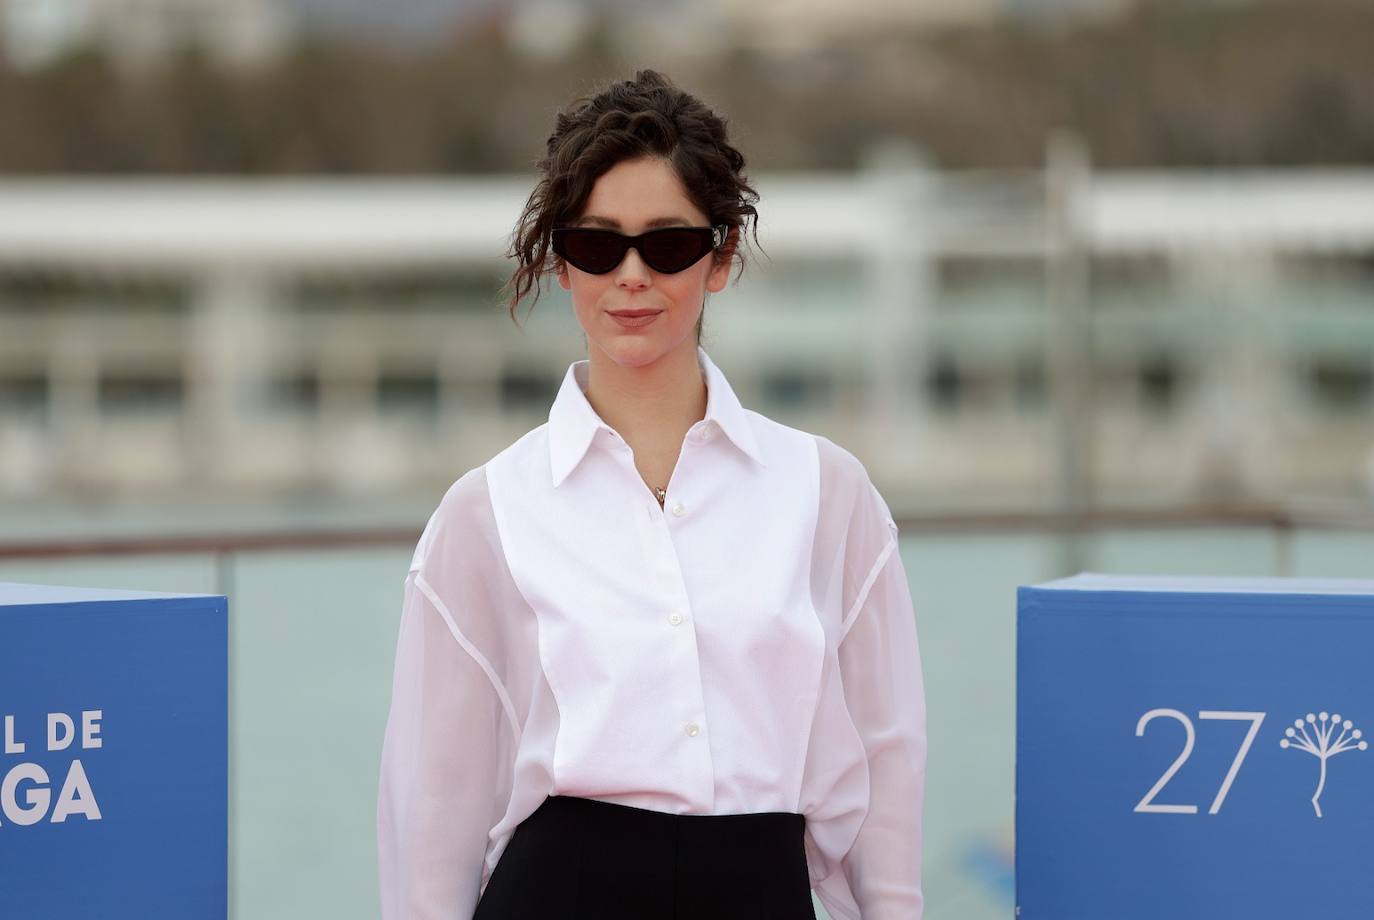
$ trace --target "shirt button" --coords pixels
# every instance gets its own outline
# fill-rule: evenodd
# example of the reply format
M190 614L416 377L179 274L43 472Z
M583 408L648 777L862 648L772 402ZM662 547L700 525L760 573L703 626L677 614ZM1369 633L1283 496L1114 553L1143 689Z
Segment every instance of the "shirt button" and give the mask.
M699 732L699 726L694 722L688 722L685 728L686 734L689 736L696 736Z
M672 509L674 515L679 517L685 515L686 511L685 506L679 502L674 505Z
M673 625L679 625L683 620L683 616L677 612L673 612L669 618L669 622Z

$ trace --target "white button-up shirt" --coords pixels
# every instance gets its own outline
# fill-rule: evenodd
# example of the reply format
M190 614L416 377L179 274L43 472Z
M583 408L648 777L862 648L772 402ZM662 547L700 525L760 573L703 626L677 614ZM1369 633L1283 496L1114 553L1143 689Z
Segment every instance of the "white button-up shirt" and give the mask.
M856 457L827 438L783 425L741 405L721 370L697 348L707 388L707 414L686 433L662 507L635 467L631 446L597 415L586 398L588 360L570 364L547 421L453 484L424 528L406 577L389 718L383 744L377 816L381 897L385 920L469 918L514 829L549 795L581 796L679 815L791 811L806 817L805 848L812 887L834 920L919 920L923 913L921 820L926 759L925 701L914 614L892 515Z

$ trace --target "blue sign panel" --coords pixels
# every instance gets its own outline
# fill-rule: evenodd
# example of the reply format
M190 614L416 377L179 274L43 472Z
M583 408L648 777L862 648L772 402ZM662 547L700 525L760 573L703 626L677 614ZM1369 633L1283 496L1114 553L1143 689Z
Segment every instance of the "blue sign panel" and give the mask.
M0 916L49 920L101 918L224 918L227 914L227 604L224 596L162 594L51 587L0 582Z
M1371 831L1374 827L1374 754L1367 739L1374 730L1374 581L1258 578L1180 578L1083 574L1018 591L1016 822L1016 888L1019 920L1192 920L1374 917L1363 889L1371 864Z

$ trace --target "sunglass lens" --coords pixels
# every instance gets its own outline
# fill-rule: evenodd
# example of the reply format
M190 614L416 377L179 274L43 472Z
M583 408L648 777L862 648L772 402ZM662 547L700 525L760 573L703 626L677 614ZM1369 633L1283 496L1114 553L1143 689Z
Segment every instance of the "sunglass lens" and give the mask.
M593 273L604 273L613 269L624 255L625 249L622 238L617 234L611 232L589 229L570 229L563 234L562 245L565 258L581 270Z
M672 273L683 270L697 261L707 250L702 234L692 229L666 229L646 235L643 241L643 255L645 262L659 272Z

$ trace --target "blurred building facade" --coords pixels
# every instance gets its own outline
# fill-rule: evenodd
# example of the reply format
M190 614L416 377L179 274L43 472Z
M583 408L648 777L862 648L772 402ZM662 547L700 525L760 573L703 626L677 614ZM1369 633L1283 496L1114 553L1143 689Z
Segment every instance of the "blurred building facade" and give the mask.
M761 174L761 245L740 278L707 302L704 343L750 407L851 447L902 511L945 506L1062 507L1073 497L1111 506L1219 501L1374 501L1374 173L1363 171L1268 173L1092 173L1069 157L1047 173L931 173L897 158L857 174ZM586 355L564 291L551 285L518 329L497 297L508 272L503 248L532 178L466 180L8 180L0 183L0 496L189 492L370 494L444 485L543 421L568 362Z

